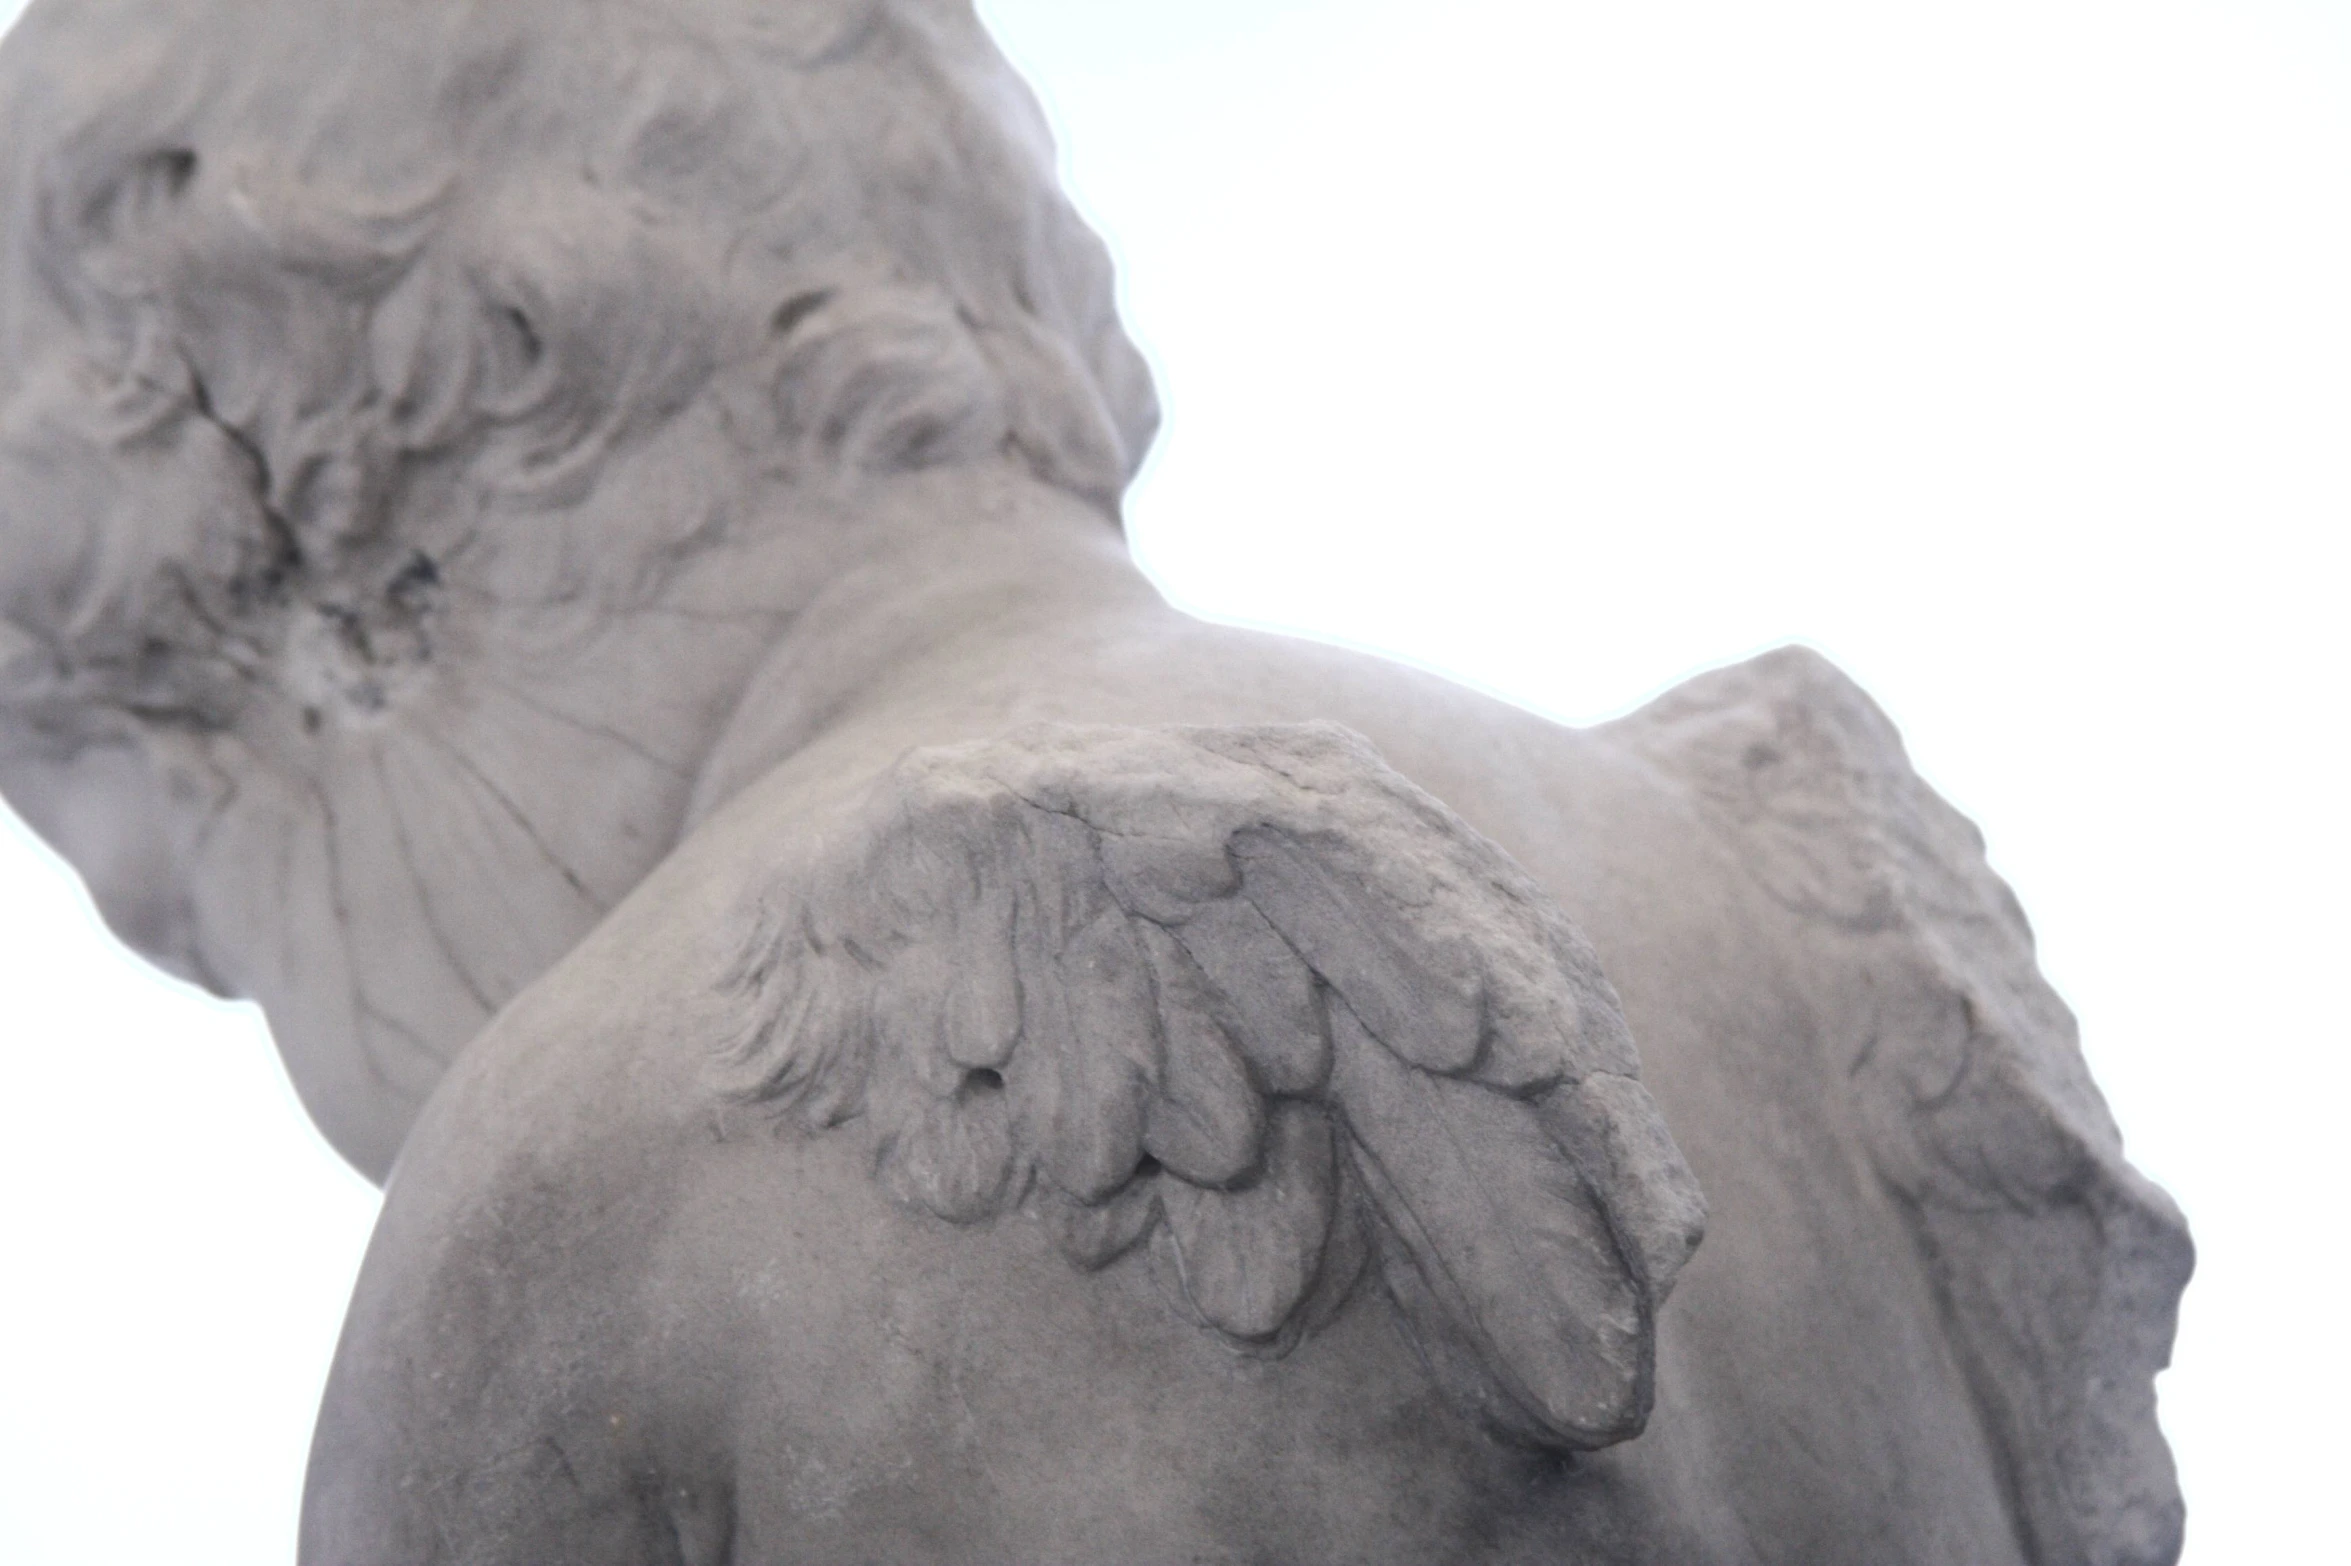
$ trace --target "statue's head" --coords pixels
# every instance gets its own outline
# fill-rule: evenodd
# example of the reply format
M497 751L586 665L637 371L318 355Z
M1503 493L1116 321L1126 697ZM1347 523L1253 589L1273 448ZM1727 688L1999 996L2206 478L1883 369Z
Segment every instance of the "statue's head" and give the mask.
M1115 320L1107 259L1054 186L1051 148L1034 104L960 0L35 0L0 54L0 788L82 870L114 928L169 968L264 1002L305 1099L346 1153L380 1171L421 1095L484 1017L564 950L674 842L710 732L790 606L774 558L793 531L853 526L861 495L916 469L1004 464L1112 513L1156 418L1148 377Z

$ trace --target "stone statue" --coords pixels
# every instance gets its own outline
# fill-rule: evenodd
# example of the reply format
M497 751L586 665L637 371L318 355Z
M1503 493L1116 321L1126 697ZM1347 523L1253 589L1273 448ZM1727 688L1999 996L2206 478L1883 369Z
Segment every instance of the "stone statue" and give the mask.
M2129 1166L2012 899L1865 695L1800 650L1703 677L1625 721L1579 733L1359 655L1191 622L1156 599L1120 547L1118 499L1155 426L1152 388L1116 320L1106 256L1058 193L1039 113L959 0L36 0L0 60L0 788L81 870L120 935L172 972L262 1003L310 1113L387 1197L318 1426L302 1533L314 1564L1391 1560L2161 1564L2176 1555L2182 1513L2151 1401L2191 1254L2176 1210Z

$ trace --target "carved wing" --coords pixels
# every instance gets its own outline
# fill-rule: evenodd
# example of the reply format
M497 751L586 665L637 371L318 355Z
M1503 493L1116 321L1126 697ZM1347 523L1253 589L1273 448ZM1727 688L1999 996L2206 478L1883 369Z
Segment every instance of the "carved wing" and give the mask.
M1654 1311L1703 1230L1703 1201L1644 1088L1617 1001L1587 941L1505 855L1340 727L1239 729L1030 728L1001 741L911 753L769 901L736 978L752 1020L724 1061L731 1092L788 1109L812 1131L867 1117L882 1179L903 1200L959 1224L1025 1208L1081 1267L1103 1267L1163 1225L1189 1309L1239 1344L1280 1352L1336 1308L1371 1258L1434 1374L1500 1430L1549 1446L1596 1447L1637 1434L1650 1407Z
M2173 1561L2180 1550L2184 1512L2155 1412L2154 1376L2168 1361L2178 1303L2194 1254L2178 1208L2124 1159L2120 1137L2081 1055L2073 1016L2038 972L2031 934L2015 898L1987 864L1981 835L1913 772L1894 727L1862 690L1811 651L1789 648L1697 678L1621 724L1617 732L1697 787L1770 897L1807 925L1809 948L1824 970L1845 967L1858 1018L1845 1077L1880 1175L1902 1202L1936 1278L1944 1321L1990 1432L2005 1450L2018 1513L2034 1559L2117 1566Z

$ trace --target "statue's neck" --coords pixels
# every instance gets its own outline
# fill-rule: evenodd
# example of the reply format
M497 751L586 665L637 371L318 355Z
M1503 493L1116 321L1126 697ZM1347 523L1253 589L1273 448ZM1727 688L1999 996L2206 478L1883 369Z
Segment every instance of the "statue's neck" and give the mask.
M840 554L827 562L823 580L753 672L704 761L685 817L688 830L758 778L879 699L903 670L936 657L948 644L984 638L991 659L1017 662L1018 646L1106 604L1149 594L1116 528L1101 513L1006 466L976 477L970 469L898 479L876 488L856 517L845 520Z

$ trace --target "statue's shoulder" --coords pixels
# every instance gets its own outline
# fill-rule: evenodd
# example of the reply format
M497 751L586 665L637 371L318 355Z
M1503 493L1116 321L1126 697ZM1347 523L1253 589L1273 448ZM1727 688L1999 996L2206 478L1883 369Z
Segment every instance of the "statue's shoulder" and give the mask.
M1770 896L1792 912L1861 933L1886 928L1923 914L1967 927L2000 949L2001 965L2031 964L2031 936L2015 898L1989 869L1980 832L1919 778L1891 721L1861 687L1816 651L1791 645L1693 678L1606 729L1609 736L1654 764L1694 797L1702 813L1739 840L1741 860Z
M2167 1357L2192 1250L2176 1207L2124 1160L2118 1133L2079 1050L2075 1018L2039 972L2031 932L2016 898L1987 862L1982 834L1917 774L1890 719L1855 682L1814 651L1792 646L1697 677L1602 731L1692 798L1697 813L1768 901L1785 912L1790 939L1820 996L1825 1047L1842 1052L1843 1076L1870 1158L1905 1210L1939 1285L1948 1328L1993 1436L2010 1456L2020 1522L2040 1559L2169 1561L2178 1547L2181 1507L2154 1413L2152 1379Z

